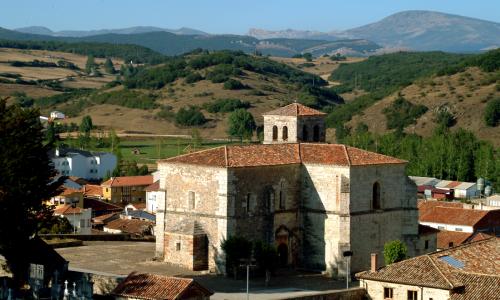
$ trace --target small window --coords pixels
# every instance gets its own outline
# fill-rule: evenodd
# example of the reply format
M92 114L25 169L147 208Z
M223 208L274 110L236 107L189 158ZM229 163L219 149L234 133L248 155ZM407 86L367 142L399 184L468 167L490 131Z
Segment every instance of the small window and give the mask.
M373 185L372 192L372 209L376 210L381 208L380 201L380 184L377 182L376 181Z
M410 300L417 300L418 298L417 299L418 295L418 292L416 291L408 291L407 294L407 299Z
M320 140L320 129L318 125L315 125L313 128L313 141L315 142L319 142Z
M449 242L448 245L448 247L453 247L454 245L454 243L453 242Z
M249 192L246 196L245 201L245 207L247 215L249 212L250 214L250 207L251 195Z
M443 226L438 226L439 231L440 230L444 230L446 228Z
M455 228L455 231L463 231L463 229L459 227Z
M108 188L106 188L106 192L109 192Z
M272 137L273 141L277 141L278 137L278 128L277 126L273 126L273 128Z
M427 249L429 248L429 241L427 240L425 240L425 244L424 248Z
M180 251L181 249L181 243L180 242L176 242L176 251Z
M305 125L303 125L302 134L302 139L303 141L307 141L308 139L308 133L307 126Z
M283 126L282 131L282 137L283 141L287 141L288 139L288 130L287 126Z
M284 191L280 191L279 194L279 208L282 210L284 210L286 205L285 204L286 200L285 196L285 192Z
M384 287L384 299L393 299L393 288L388 288Z
M189 200L189 208L190 210L194 210L195 208L195 193L193 191L189 191L189 196L188 194Z

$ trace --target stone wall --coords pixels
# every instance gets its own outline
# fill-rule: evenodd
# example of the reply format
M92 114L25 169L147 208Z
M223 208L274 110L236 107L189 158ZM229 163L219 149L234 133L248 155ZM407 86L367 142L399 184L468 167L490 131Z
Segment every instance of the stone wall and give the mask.
M264 115L264 144L281 143L294 143L298 141L297 138L298 135L297 130L297 117L293 116ZM273 141L273 127L277 125L278 132L277 139ZM283 140L283 127L286 126L288 130L288 136L287 140Z
M384 300L384 288L393 288L393 299L407 299L408 291L417 291L417 299L436 299L434 300L449 299L450 297L450 291L441 289L422 287L385 282L382 282L362 279L360 282L360 287L366 289L369 299L374 300Z
M293 300L362 300L366 299L366 290L362 288L354 288L346 290L325 291L327 292L313 293L315 294L301 296L284 298L282 299Z
M222 252L220 248L220 244L227 236L228 209L227 186L227 169L223 168L177 164L166 164L159 163L160 177L160 188L166 191L165 209L159 201L157 217L164 211L164 222L157 219L157 223L164 223L164 230L157 232L167 232L183 221L189 220L198 222L207 236L209 244L208 247L209 269L213 271L222 271L219 264L223 264L223 260L220 256ZM162 242L157 242L157 252L161 251ZM191 201L194 194L194 208ZM161 225L156 230L160 230Z

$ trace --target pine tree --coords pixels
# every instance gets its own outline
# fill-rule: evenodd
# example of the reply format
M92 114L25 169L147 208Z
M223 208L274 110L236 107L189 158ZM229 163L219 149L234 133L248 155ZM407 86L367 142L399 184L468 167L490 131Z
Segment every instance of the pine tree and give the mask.
M95 69L96 63L95 65L95 60L93 55L89 55L87 59L86 65L85 67L85 71L87 74L91 74Z
M108 57L105 61L104 66L105 71L110 74L115 74L116 72L116 71L113 64L112 60L109 58Z
M39 109L24 109L17 105L7 105L5 100L0 100L0 249L0 254L4 256L8 268L12 273L17 287L22 286L26 279L30 262L26 260L29 251L33 251L29 246L32 238L36 235L39 222L52 214L49 208L43 204L43 200L49 199L56 194L58 188L62 182L53 180L56 173L47 154L52 145L49 143L44 145L44 137L43 128L39 120Z

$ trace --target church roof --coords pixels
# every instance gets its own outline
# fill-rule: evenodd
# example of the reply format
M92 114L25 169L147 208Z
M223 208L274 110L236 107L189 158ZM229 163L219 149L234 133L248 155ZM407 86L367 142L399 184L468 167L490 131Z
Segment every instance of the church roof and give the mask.
M204 150L159 161L161 163L178 163L210 166L219 167L248 167L277 165L298 164L302 163L347 166L372 165L381 164L399 164L406 163L406 161L376 153L367 151L352 147L338 144L288 143L290 144L274 144L238 146L225 146Z
M303 105L298 103L293 103L288 105L263 114L264 115L270 115L293 116L322 116L327 114Z

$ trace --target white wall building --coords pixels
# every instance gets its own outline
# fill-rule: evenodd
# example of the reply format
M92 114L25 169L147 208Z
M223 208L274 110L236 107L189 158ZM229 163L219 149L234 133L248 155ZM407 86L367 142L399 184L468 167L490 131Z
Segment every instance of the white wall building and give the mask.
M159 201L164 199L164 192L159 190L160 171L155 171L157 172L152 173L153 177L153 184L145 188L146 194L146 211L153 213L156 213L158 206Z
M67 205L62 205L57 207L54 211L54 215L63 217L67 219L73 227L75 234L91 234L91 230L92 226L91 222L92 214L92 208L84 209L78 207L74 207Z
M117 164L117 159L115 155L111 153L101 152L92 152L66 148L62 148L58 149L55 149L49 154L55 168L61 176L73 176L91 180L95 180L104 178L109 170L111 173L115 168Z
M439 189L452 190L454 191L454 197L457 198L469 199L478 196L477 183L473 182L464 182L454 181L442 180L434 186Z

